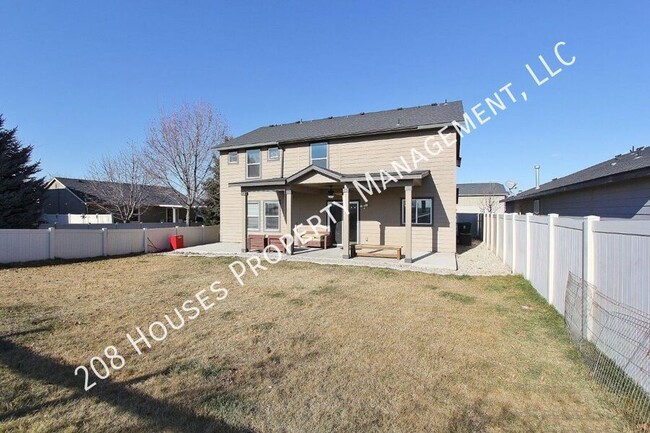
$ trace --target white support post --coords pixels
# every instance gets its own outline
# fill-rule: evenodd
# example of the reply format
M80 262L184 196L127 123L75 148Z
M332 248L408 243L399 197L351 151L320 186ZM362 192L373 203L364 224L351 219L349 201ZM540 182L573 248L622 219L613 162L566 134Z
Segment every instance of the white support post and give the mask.
M173 207L172 210L172 223L176 223L177 221L177 208Z
M48 235L49 251L49 258L54 260L55 256L55 236L56 236L54 228L50 228L48 229L49 233Z
M554 306L555 292L554 278L555 270L555 227L556 221L559 215L554 213L548 214L548 272L547 270L548 280L547 284L548 288L548 303Z
M531 275L532 253L532 244L531 240L532 236L531 229L531 223L530 221L533 214L529 212L530 213L526 213L526 265L525 278L530 281Z
M343 220L342 229L343 256L343 258L348 259L350 258L350 227L349 220L350 222L349 213L349 189L347 185L344 185L343 190L343 195L342 200L344 209L342 213Z
M517 228L515 218L517 214L513 212L512 215L512 272L514 275L515 271L515 266L517 262Z
M241 238L241 252L248 252L248 232L247 234L248 229L247 225L248 215L248 192L241 191L242 199L242 212L241 231L242 229Z
M142 229L143 239L143 251L144 253L148 253L148 248L147 229L145 228Z
M487 239L487 228L486 230L487 222L487 215L484 211L482 221L483 228L482 233L482 241L485 243Z
M292 200L293 195L291 189L286 189L285 191L286 201L285 199L286 216L285 214L287 229L290 236L293 233L292 210L292 204L293 198ZM285 252L288 254L293 256L294 248L294 242L292 241L288 246L288 251Z
M405 260L404 258L405 263L412 263L413 259L412 246L412 191L412 185L408 185L404 187L405 189Z
M582 289L583 301L583 329L582 336L588 340L592 340L593 324L593 314L592 310L594 293L591 292L587 293L587 288L591 285L595 285L595 261L594 246L593 223L600 220L600 217L591 215L585 217L583 221L583 251L582 258L583 264L582 275L583 285Z
M108 232L106 228L101 228L102 234L102 255L107 257L108 253Z

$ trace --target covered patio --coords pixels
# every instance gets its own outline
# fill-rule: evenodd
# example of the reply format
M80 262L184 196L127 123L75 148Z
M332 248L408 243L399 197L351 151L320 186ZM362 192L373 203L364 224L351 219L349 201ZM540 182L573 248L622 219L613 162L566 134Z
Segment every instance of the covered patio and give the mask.
M342 174L315 165L311 165L289 177L235 182L228 185L241 188L241 234L240 253L249 252L251 236L270 236L277 237L291 234L295 240L294 245L286 253L299 259L302 254L326 260L352 258L352 245L365 244L390 247L395 246L401 249L400 263L409 264L433 255L442 256L431 249L427 251L414 251L413 242L412 206L403 206L403 212L397 207L401 200L405 203L412 203L414 187L418 187L430 174L429 170L412 171L408 173L388 173ZM265 220L263 225L258 221L260 214L255 215L252 220L257 222L257 230L250 230L249 203L255 203L258 210L265 200L257 198L261 194L272 194L272 198L278 202L281 213L280 222L270 231ZM301 251L301 234L312 230L311 225L322 225L331 235L337 248L323 251ZM356 261L378 262L380 258L365 259L357 256ZM456 266L448 260L446 267ZM368 188L355 187L355 183Z

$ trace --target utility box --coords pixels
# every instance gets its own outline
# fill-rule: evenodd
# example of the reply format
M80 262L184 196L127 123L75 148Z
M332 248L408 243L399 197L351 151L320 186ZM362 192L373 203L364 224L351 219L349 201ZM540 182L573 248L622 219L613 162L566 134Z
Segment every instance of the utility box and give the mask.
M173 235L169 237L171 248L173 250L184 248L184 240L183 235Z

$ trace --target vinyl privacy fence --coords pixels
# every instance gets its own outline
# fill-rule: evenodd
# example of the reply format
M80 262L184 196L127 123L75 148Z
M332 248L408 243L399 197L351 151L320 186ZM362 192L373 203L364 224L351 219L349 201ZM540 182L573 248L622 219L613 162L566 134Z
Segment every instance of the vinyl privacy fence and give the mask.
M544 216L508 214L485 214L484 240L489 248L510 267L514 273L523 275L543 297L563 315L572 334L578 333L584 348L586 343L627 375L646 393L650 393L650 222L634 220L602 220L595 216L580 218L560 217L554 214Z
M94 230L84 229L37 229L31 230L13 229L6 229L0 230L0 263L8 263L23 262L53 259L76 259L129 254L134 253L166 251L170 249L169 237L173 235L184 235L184 246L190 246L218 242L219 238L219 225L214 226L129 229L98 229Z

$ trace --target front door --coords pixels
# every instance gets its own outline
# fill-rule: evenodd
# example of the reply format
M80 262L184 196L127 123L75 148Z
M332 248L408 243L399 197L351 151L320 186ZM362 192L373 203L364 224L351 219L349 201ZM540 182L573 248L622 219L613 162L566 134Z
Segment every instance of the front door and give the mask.
M329 231L334 234L334 242L338 245L342 245L342 236L343 216L342 201L336 201L340 206L334 205L330 207L330 211L335 221L329 220ZM350 212L349 216L350 236L350 243L358 243L359 235L359 201L350 201L349 206ZM328 200L328 204L334 202Z

